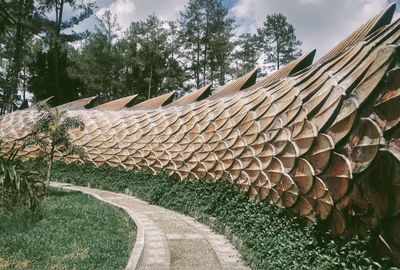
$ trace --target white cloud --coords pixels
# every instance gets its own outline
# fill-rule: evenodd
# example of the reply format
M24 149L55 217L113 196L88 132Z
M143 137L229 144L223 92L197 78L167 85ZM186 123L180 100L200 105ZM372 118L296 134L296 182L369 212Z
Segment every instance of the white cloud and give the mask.
M100 18L104 13L104 12L109 9L112 14L117 16L118 22L122 28L126 29L129 25L131 21L130 19L134 13L135 11L135 6L132 0L118 0L114 2L110 5L110 6L102 8L96 12L96 17Z
M364 23L370 18L378 13L385 8L388 4L387 0L294 0L288 1L266 0L239 0L232 8L231 13L241 25L239 31L246 32L254 32L257 28L262 26L263 21L268 14L277 13L282 13L286 15L290 23L295 27L297 37L303 42L302 46L303 52L307 52L313 49L317 48L317 58L325 53L340 41Z
M165 20L173 20L179 17L179 10L183 10L188 0L171 0L167 1L161 0L117 0L109 5L102 8L96 13L96 16L100 16L104 13L106 9L110 10L112 14L117 16L118 23L121 25L122 29L127 29L132 21L145 20L149 15L153 14L157 15L160 19Z

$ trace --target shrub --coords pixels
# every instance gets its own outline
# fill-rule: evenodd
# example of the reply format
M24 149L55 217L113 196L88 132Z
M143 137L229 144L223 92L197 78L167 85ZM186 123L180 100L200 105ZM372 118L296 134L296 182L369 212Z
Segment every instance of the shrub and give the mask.
M37 179L36 180L37 172L28 170L24 168L20 160L15 158L18 151L13 149L9 152L0 156L0 207L4 212L9 213L21 212L26 213L36 214L40 211L41 201L47 192L47 188L44 182Z
M67 111L49 107L46 103L37 103L36 107L40 114L39 118L33 125L31 132L23 139L24 143L23 147L33 144L39 146L39 150L41 151L40 157L47 161L46 185L49 185L51 178L52 166L56 152L62 153L64 155L76 155L81 158L84 158L84 153L81 148L73 144L70 134L70 130L75 129L79 129L83 131L85 127L84 123L78 118L67 116Z

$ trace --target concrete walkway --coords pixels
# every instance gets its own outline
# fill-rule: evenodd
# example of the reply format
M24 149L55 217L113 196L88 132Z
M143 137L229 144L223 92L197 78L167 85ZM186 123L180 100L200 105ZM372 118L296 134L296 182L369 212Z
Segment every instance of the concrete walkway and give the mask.
M52 182L51 186L69 190L79 191L93 196L100 200L123 209L128 213L135 223L137 227L137 233L135 245L126 269L153 270L250 270L242 261L238 252L224 236L216 234L206 226L196 221L192 218L157 206L151 205L132 196L84 187L79 187L68 184Z

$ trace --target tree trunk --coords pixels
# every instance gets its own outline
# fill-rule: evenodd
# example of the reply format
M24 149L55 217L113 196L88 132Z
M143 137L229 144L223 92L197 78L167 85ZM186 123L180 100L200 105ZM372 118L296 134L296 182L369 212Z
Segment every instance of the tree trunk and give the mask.
M280 55L278 51L277 53L277 70L281 69L280 68L280 58L279 60Z
M18 2L19 6L18 17L17 15L18 20L16 24L16 28L15 41L14 43L15 47L13 59L13 63L11 73L12 73L10 89L8 98L7 102L9 103L9 111L11 112L13 111L13 107L15 95L18 91L19 75L21 68L21 60L22 56L21 52L24 41L23 34L22 15L21 13L24 9L24 5L23 0Z
M148 93L148 99L152 98L151 97L151 89L152 75L152 67L151 65L150 74L149 82Z
M51 157L48 161L48 165L47 172L46 180L47 186L49 186L51 179L51 175L53 159L52 155L51 153Z
M60 95L61 91L60 86L60 79L59 60L61 47L60 44L60 38L62 19L64 0L61 0L59 8L58 9L56 5L56 28L54 48L54 68L56 95Z
M277 70L281 69L280 68L280 44L279 39L280 38L276 37L276 48L277 64Z
M197 52L196 67L195 72L196 86L198 90L200 87L200 43L199 38L198 36L197 47Z
M49 186L51 179L52 162L52 161L53 160L49 160L48 163L47 176L46 178L47 186Z
M48 164L46 180L47 186L49 186L51 179L51 173L53 161L54 156L55 146L53 146L52 145L50 154L48 158L48 162L47 162Z
M203 85L206 85L206 77L207 61L207 44L205 44L204 51L204 56L203 71Z

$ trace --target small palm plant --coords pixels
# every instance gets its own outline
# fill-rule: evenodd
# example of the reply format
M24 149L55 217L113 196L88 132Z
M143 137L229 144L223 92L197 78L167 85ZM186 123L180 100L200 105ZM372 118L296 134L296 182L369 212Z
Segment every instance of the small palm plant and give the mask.
M46 185L50 184L52 167L56 151L57 151L65 155L77 155L82 158L84 158L84 153L81 148L73 144L70 134L70 130L76 128L83 131L84 127L84 124L79 118L67 116L67 111L49 107L47 104L41 103L36 105L38 110L41 114L40 118L36 122L33 126L30 134L25 139L25 145L34 144L40 147L41 156L47 163Z
M37 213L40 209L40 205L43 197L47 194L47 188L44 182L40 180L39 173L25 169L20 160L16 158L20 149L15 148L15 144L12 149L6 153L1 152L0 157L0 208L4 210L8 213L13 213L15 209L19 209L25 211L27 210L33 213Z

